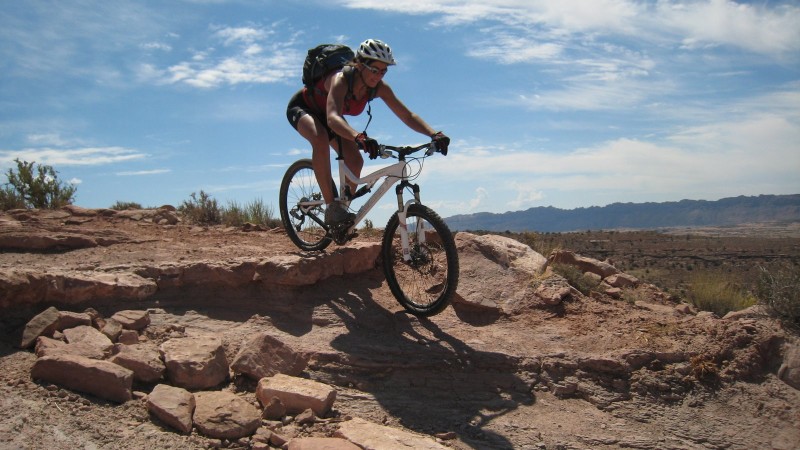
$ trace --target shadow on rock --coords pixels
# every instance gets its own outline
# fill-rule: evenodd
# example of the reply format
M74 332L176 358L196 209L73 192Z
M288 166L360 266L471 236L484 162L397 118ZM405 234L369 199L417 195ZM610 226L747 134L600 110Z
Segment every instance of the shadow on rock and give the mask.
M336 364L323 365L315 375L335 384L351 385L374 396L375 400L405 427L420 432L431 434L455 432L466 441L472 440L498 448L513 448L512 443L505 437L485 427L490 421L523 405L531 405L536 401L528 383L516 374L523 362L517 358L498 353L477 350L443 330L438 324L439 317L428 319L407 314L404 310L392 312L369 300L371 294L367 291L349 288L329 293L334 300L329 304L348 331L332 339L331 346L342 354Z

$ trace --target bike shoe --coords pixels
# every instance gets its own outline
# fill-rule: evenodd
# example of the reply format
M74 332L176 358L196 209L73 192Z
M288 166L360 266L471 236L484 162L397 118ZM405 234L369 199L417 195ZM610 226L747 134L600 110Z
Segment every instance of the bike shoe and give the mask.
M350 212L339 202L335 201L328 205L325 211L325 224L330 226L344 222L349 221L351 222L355 220L356 215Z

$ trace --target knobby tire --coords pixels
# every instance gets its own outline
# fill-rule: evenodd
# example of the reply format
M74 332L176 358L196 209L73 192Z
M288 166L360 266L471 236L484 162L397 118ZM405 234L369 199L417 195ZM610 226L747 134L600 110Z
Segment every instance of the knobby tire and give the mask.
M320 251L328 247L332 241L326 230L311 217L313 216L324 222L324 204L307 212L300 210L298 205L303 200L322 200L322 195L313 170L311 159L302 159L293 163L286 172L282 180L279 195L279 206L282 223L289 238L299 248L306 251Z
M437 314L445 308L457 289L459 270L457 250L452 233L437 213L422 204L411 204L406 217L410 243L411 261L405 261L402 254L399 227L399 217L396 212L390 219L385 229L382 245L382 258L384 271L388 286L395 297L406 310L415 315L426 316ZM421 244L418 238L417 225L419 218L424 225L426 242Z

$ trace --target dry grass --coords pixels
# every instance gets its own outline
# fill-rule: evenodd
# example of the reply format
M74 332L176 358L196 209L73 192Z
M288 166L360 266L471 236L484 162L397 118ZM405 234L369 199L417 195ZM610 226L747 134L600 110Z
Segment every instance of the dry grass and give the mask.
M716 272L710 272L702 271L694 274L690 281L688 296L689 301L699 310L712 312L721 317L730 312L740 310L756 304L758 300L739 284L731 280L729 276Z

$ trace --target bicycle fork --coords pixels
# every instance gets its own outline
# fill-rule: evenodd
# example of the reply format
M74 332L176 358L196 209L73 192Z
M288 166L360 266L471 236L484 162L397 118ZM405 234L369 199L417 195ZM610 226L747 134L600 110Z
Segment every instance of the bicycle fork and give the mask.
M398 217L400 237L402 252L404 261L408 262L412 259L408 225L406 219L408 209L413 203L421 204L420 191L419 185L410 183L406 180L402 180L396 188L396 192L398 205ZM424 220L419 216L413 230L417 235L416 243L420 245L424 244L426 235L424 227ZM411 188L415 199L404 202L403 193L405 188Z

